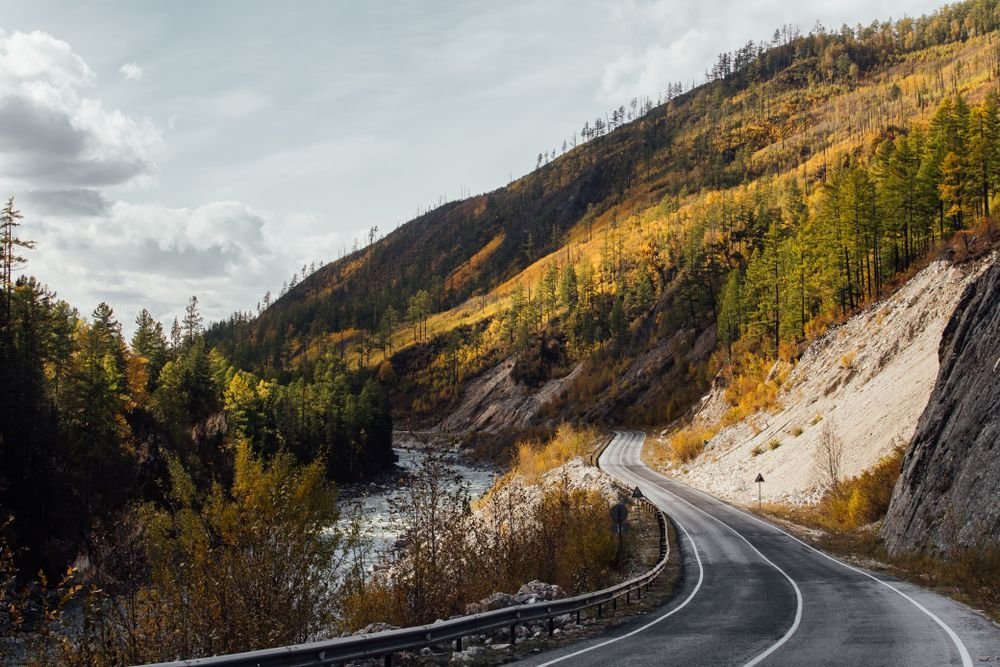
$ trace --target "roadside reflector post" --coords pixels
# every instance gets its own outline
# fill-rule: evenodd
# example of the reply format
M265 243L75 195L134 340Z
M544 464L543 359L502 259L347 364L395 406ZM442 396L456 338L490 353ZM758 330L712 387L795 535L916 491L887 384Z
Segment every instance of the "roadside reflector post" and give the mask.
M762 512L762 485L765 480L762 474L759 472L755 480L758 486L758 510Z

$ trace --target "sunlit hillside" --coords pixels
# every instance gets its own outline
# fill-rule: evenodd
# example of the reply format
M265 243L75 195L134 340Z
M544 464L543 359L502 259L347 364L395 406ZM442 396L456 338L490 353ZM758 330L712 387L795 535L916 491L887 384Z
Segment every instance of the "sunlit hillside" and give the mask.
M998 180L996 101L992 95L1000 60L993 3L968 2L943 9L932 16L800 35L786 29L773 41L721 55L708 83L659 104L625 104L605 122L587 121L585 141L505 188L437 208L349 256L315 271L253 320L240 315L215 327L211 338L237 362L274 376L308 374L315 360L330 352L394 378L394 415L405 423L432 425L460 400L466 382L513 356L515 380L531 387L584 367L535 421L579 417L662 424L682 414L719 368L735 360L734 373L752 372L755 357L794 356L801 342L889 290L916 264L951 236L973 227L988 212Z

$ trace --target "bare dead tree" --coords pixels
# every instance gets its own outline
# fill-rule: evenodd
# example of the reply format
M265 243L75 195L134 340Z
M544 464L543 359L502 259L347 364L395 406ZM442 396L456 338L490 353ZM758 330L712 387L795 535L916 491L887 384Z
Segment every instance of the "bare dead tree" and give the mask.
M835 431L835 425L830 422L825 423L820 436L819 445L814 455L816 468L823 482L836 493L839 493L842 474L843 448L843 442Z

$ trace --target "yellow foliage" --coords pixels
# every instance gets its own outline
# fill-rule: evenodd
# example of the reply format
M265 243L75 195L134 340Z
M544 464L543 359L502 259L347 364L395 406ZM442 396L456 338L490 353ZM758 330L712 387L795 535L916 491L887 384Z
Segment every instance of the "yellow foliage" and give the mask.
M715 436L716 431L712 429L698 426L692 426L681 430L672 435L670 439L670 447L673 458L679 462L687 462L697 457L703 450L706 442Z
M528 440L518 443L514 470L528 480L532 480L577 456L587 457L592 451L601 434L593 427L577 427L564 423L558 427L555 434L545 443L534 440Z
M826 527L837 530L853 530L882 519L887 511L893 488L899 475L904 451L903 446L897 446L892 453L882 459L871 469L840 484L837 489L831 491L821 500L817 509L820 523Z

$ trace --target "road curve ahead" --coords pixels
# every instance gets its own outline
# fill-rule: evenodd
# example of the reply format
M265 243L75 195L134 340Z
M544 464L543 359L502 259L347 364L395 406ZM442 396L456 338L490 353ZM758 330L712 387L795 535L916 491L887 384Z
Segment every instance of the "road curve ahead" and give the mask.
M534 665L803 665L1000 665L1000 627L951 600L906 583L849 566L814 549L772 525L701 492L650 470L639 459L644 433L620 431L602 455L600 466L630 486L637 486L677 524L684 578L671 602L604 635L532 657L525 662Z

